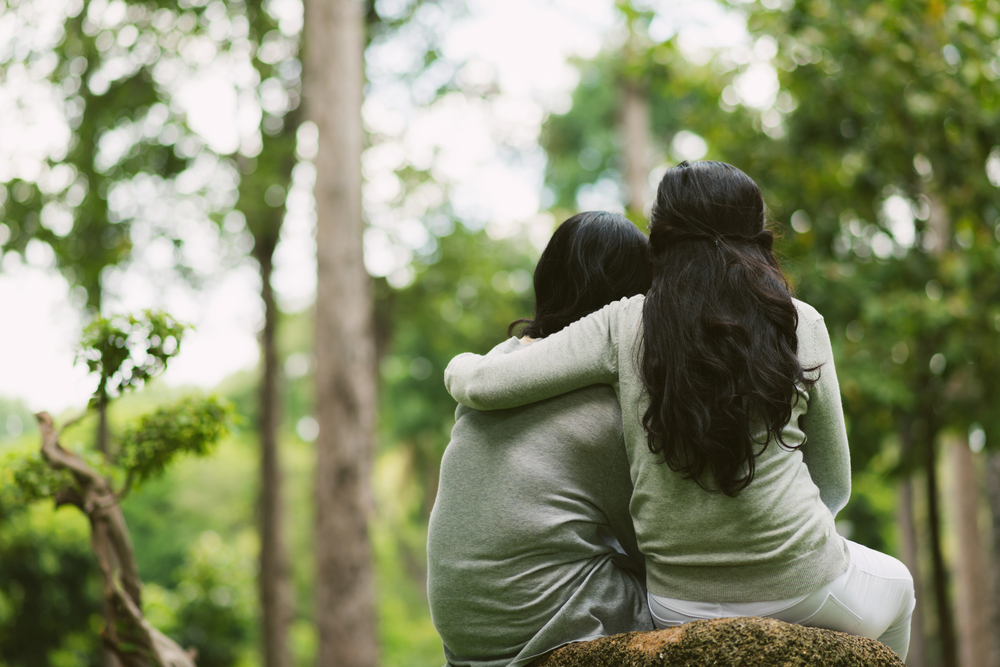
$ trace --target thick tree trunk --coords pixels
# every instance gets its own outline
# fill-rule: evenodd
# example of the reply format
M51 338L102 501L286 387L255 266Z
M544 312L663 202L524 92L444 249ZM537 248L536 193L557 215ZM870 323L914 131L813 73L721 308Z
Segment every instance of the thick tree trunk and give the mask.
M987 489L989 502L991 510L992 544L990 559L992 576L991 613L991 626L990 633L993 638L991 665L1000 666L1000 452L994 452L989 454L987 461Z
M363 137L360 111L362 101L364 36L361 3L357 0L307 0L305 4L305 99L309 116L319 128L316 190L318 268L315 342L317 419L320 429L317 441L315 554L317 563L316 618L318 633L317 664L321 667L373 667L378 660L372 561L367 519L371 509L370 477L375 408L374 350L372 323L371 283L363 265L360 161Z
M261 544L259 581L262 615L262 630L265 667L290 667L292 663L287 638L291 612L291 607L287 552L283 537L283 517L281 493L281 473L277 438L280 418L279 365L275 339L278 314L278 309L271 284L273 250L275 243L258 245L255 250L259 265L262 284L261 294L265 309L264 325L261 334L262 360L262 375L259 389L258 428L261 450L259 513Z
M936 436L932 431L928 436L925 455L929 535L931 546L933 570L933 581L938 622L938 626L941 649L941 664L945 667L957 667L957 655L954 628L948 594L948 575L945 565L941 545L939 487L937 476L934 440Z
M626 208L631 215L646 217L646 203L645 192L649 177L650 113L649 101L646 93L637 82L624 81L621 86L622 97L621 124L624 143L623 152L628 167L624 176L627 193Z

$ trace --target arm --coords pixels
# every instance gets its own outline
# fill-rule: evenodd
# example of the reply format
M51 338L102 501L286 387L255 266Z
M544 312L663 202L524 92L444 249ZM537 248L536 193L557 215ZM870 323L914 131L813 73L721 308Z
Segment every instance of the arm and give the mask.
M595 384L614 384L617 380L617 347L613 332L619 302L615 302L545 338L531 343L517 353L483 356L468 353L460 354L451 361L444 374L446 388L458 402L476 409L486 410L516 407L555 396L578 388Z
M839 385L837 378L829 335L822 318L804 324L811 330L807 338L815 354L802 362L807 368L822 363L817 382L808 390L808 409L801 419L801 428L808 438L801 450L812 479L819 489L821 499L835 517L849 500L851 488L851 476L850 455Z

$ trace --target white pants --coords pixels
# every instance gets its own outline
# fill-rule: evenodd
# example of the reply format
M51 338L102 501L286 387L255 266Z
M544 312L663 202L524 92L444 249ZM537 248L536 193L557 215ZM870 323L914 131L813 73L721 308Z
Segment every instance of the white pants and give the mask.
M850 563L846 571L831 583L807 595L785 600L744 603L722 603L678 600L649 593L648 598L654 624L660 630L695 620L740 616L764 616L805 626L825 628L876 639L889 647L905 660L909 643L911 618L915 603L912 577L906 567L896 559L845 539L850 555Z

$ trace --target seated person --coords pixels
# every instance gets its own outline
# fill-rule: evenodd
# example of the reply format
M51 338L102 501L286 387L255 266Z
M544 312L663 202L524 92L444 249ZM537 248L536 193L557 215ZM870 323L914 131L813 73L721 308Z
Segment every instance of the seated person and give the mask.
M618 400L610 385L588 387L519 408L482 412L459 406L452 436L442 460L439 489L430 519L428 539L428 594L433 622L442 638L448 664L457 667L519 667L562 645L624 632L653 629L644 586L644 566L628 510L632 489ZM568 219L555 232L534 270L535 318L514 322L507 333L525 322L522 339L511 338L493 349L489 355L514 355L529 347L530 340L545 337L614 301L646 292L651 280L648 240L634 224L618 214L588 211Z

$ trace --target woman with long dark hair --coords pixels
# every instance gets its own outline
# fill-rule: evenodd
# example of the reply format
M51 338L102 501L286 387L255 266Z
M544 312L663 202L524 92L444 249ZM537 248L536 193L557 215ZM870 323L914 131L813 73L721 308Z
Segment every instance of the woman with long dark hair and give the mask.
M433 621L442 638L448 663L456 667L519 667L564 644L623 632L653 629L644 586L644 565L628 510L632 490L619 404L611 387L589 387L516 409L482 412L459 406L451 439L443 457L437 497L431 515L428 534L428 596ZM522 339L510 338L486 357L519 357L540 340L616 300L647 292L651 278L648 239L635 225L619 214L589 211L572 217L557 228L537 264L534 276L536 303L533 319L514 322L510 328L522 328Z
M727 164L707 161L681 164L667 171L660 183L649 226L654 275L649 293L612 304L511 358L458 355L444 374L449 390L460 403L480 409L510 408L595 383L611 383L619 397L634 489L630 509L646 564L650 607L658 628L701 618L755 615L877 638L905 658L913 603L912 578L900 562L839 537L833 520L850 495L849 451L831 345L821 314L793 298L772 250L773 234L765 227L766 210L759 188L745 173Z

